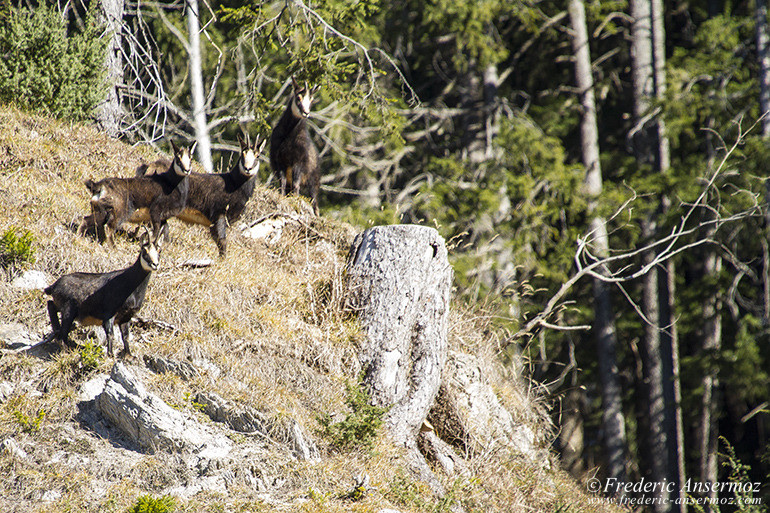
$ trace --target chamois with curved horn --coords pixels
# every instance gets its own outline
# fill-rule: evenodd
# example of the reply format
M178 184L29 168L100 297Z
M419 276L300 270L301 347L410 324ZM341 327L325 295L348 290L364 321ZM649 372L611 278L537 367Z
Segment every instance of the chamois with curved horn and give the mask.
M229 172L217 174L204 174L194 173L189 177L190 185L189 195L185 208L175 217L190 224L198 224L209 227L210 233L218 248L220 257L225 257L227 248L227 227L240 218L248 201L254 193L256 178L260 165L259 157L266 144L266 139L259 143L258 137L252 146L247 135L245 141L239 133L240 156Z
M307 118L310 112L313 98L319 86L309 88L307 82L301 87L292 76L292 94L287 103L286 109L273 130L270 141L270 163L272 171L280 182L280 189L282 194L292 193L299 194L302 186L309 188L314 212L318 215L318 194L320 186L320 171L318 157L318 152L310 136L307 125Z

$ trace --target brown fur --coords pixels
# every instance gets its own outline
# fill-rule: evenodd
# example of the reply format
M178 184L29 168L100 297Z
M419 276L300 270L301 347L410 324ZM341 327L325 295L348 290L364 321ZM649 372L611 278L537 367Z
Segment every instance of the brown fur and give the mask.
M114 245L114 234L124 222L138 223L143 222L151 223L153 231L153 240L157 241L161 231L166 231L166 220L181 212L185 205L189 194L189 165L186 169L182 162L190 163L190 152L187 148L179 149L172 143L175 158L171 161L160 160L150 165L154 167L166 165L166 169L162 172L146 176L139 176L131 178L108 178L95 182L90 179L84 183L92 195L91 205L93 218L100 241L106 239Z
M209 227L211 235L217 245L221 258L226 255L227 243L226 236L227 226L239 219L254 190L256 177L259 166L259 155L265 144L265 140L260 146L258 139L251 147L248 142L239 138L240 146L240 157L229 173L213 174L191 174L190 179L190 190L187 203L183 211L175 216L179 219L191 224L198 224ZM249 152L252 168L247 168L245 163Z
M273 130L270 141L270 164L274 174L281 184L280 189L282 194L292 193L300 195L301 188L309 188L314 212L318 215L318 194L320 186L320 171L318 159L318 152L310 136L307 126L307 116L310 112L303 112L300 107L303 97L309 96L308 107L312 100L312 96L317 88L309 90L307 84L301 88L292 76L293 92L283 114Z

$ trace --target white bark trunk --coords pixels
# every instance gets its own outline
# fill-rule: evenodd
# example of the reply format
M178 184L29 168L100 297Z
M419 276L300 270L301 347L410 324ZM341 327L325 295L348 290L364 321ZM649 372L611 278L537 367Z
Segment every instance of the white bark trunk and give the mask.
M197 143L197 157L202 166L207 173L213 172L213 166L211 152L211 144L206 115L206 101L203 83L201 57L200 38L199 5L197 0L187 0L187 20L189 36L190 81L195 135Z

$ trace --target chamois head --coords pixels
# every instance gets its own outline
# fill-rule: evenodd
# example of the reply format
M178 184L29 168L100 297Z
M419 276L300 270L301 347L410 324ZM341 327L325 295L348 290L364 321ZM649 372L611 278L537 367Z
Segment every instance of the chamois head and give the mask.
M256 175L259 171L260 163L259 156L263 150L268 139L266 139L259 143L259 138L256 139L254 145L250 145L249 137L247 133L245 141L239 132L238 137L240 148L240 156L239 169L242 174L249 177Z
M174 157L172 166L175 173L180 176L185 176L190 174L192 161L191 154L194 152L197 142L193 144L191 148L185 148L187 147L179 148L171 139L170 143L174 153Z
M318 85L314 86L312 89L308 87L307 80L303 86L300 86L292 75L293 95L291 101L292 112L296 118L305 118L309 115L314 96L318 89Z
M139 257L141 265L144 270L149 272L156 271L159 265L159 255L160 255L158 243L153 241L149 232L146 228L140 239L141 245L140 255Z

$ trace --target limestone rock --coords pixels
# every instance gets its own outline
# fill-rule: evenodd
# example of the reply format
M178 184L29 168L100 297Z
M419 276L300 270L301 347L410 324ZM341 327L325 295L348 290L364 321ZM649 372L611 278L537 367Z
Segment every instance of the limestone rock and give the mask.
M172 373L177 375L186 381L188 381L200 375L197 370L190 362L184 361L176 361L158 356L148 355L144 355L143 358L146 366L155 372L160 374L165 373Z
M537 447L535 434L529 426L516 422L510 413L502 405L490 385L486 383L477 357L459 352L450 352L445 376L439 394L428 418L439 436L464 452L479 454L499 449L507 449L524 456L532 462L541 465L547 465L548 460L542 449Z
M23 272L23 274L17 277L11 282L11 286L17 288L24 290L43 289L48 286L48 280L45 274L40 271L31 270Z
M318 451L315 445L305 433L300 424L294 419L284 419L281 423L267 414L250 407L236 404L226 400L217 394L208 392L196 394L196 402L203 405L203 411L214 421L224 423L233 430L245 433L262 433L282 443L286 443L298 459L306 461L315 461L319 459Z
M231 444L226 437L211 433L198 423L185 417L182 413L172 408L158 397L148 392L143 385L120 361L114 365L109 379L106 383L103 392L96 397L96 406L99 412L128 438L145 450L152 453L157 451L174 452L196 452L201 458L214 459L222 458L230 454Z
M7 349L21 349L25 347L31 346L39 342L39 337L28 330L27 327L19 323L9 323L5 324L0 324L0 341Z

